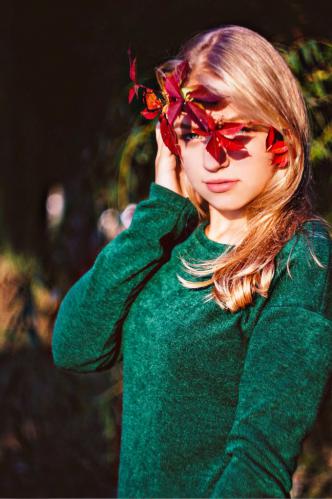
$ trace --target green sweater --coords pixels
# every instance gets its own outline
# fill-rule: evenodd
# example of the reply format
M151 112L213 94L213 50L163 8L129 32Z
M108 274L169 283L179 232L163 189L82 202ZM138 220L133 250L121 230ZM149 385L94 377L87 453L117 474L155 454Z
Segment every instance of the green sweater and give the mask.
M152 181L149 196L137 205L131 225L103 248L91 269L74 284L62 302L55 325L52 344L54 363L60 368L81 373L108 369L118 360L123 360L123 412L118 497L288 497L302 442L313 426L321 403L325 399L332 366L331 243L328 233L320 222L306 222L309 241L325 268L320 267L311 259L304 234L300 231L283 248L276 258L277 265L268 299L257 295L252 305L234 313L222 310L214 301L202 302L209 288L195 290L184 288L177 278L177 274L189 279L199 279L186 273L179 258L206 259L219 256L228 246L208 239L204 231L207 222L199 224L196 208L189 200ZM290 265L291 279L287 273L286 262L291 249Z

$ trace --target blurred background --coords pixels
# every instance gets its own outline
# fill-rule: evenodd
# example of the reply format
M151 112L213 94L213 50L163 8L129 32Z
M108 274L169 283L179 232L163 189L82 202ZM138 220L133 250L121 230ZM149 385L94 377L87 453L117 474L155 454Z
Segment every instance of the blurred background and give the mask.
M104 373L77 375L54 369L50 348L53 322L61 299L68 288L90 267L101 248L129 225L136 204L147 195L154 173L155 147L152 122L141 120L134 105L130 108L127 102L129 83L127 50L130 45L137 56L139 81L156 88L153 70L156 65L175 54L183 41L200 31L223 24L240 24L256 30L275 44L283 53L301 84L309 110L313 136L312 153L317 210L332 223L332 53L331 2L290 0L271 2L252 0L229 2L222 0L113 1L109 0L33 1L2 0L0 4L1 45L0 100L0 402L0 497L112 497L116 494L119 442L121 431L121 364ZM292 497L332 497L332 403L330 395L324 403L313 432L305 441L293 482Z

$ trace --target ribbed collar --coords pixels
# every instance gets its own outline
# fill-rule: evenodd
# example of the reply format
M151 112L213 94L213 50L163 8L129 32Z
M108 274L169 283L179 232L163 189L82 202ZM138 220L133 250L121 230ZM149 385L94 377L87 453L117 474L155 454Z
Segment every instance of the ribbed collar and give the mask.
M196 228L192 235L192 236L198 240L200 244L206 248L210 253L211 251L217 255L223 253L227 248L234 247L234 245L231 245L214 241L208 238L205 233L205 229L209 222L208 220L205 220L199 224Z

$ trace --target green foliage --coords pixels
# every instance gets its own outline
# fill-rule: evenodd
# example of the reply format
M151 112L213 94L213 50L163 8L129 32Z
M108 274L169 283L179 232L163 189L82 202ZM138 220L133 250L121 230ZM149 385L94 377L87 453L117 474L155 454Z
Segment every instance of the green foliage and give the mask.
M25 277L30 277L30 278L40 272L40 266L36 258L25 254L21 253L14 252L10 246L6 245L7 246L3 246L0 257L2 262L5 261L7 266L14 272L25 275ZM0 275L1 278L1 272Z
M124 144L119 163L118 186L118 205L122 210L129 202L129 191L130 185L137 186L137 179L133 172L132 165L135 163L143 169L148 163L153 161L153 148L151 142L155 127L154 123L148 122L149 123L138 124L135 122L131 129L127 139ZM147 177L145 181L150 181Z
M298 42L292 46L284 54L287 61L300 83L308 109L312 131L312 138L311 157L313 166L317 166L321 161L330 159L332 151L332 82L332 44L328 42L323 42L311 39L306 41Z

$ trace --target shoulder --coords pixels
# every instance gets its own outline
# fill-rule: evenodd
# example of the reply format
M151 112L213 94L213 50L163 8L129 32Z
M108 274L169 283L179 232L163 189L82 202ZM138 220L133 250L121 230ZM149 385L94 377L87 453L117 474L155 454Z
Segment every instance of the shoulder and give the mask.
M281 305L298 305L324 314L331 315L331 285L332 241L329 232L324 223L318 220L308 221L301 225L294 235L284 246L277 256L275 274L270 287L270 295L274 302Z
M291 239L287 242L277 256L277 261L280 262L290 259L293 264L303 262L302 265L311 265L311 261L315 259L315 256L323 261L322 263L328 264L331 256L332 242L331 237L327 228L321 221L317 220L313 221L308 221L302 224Z

